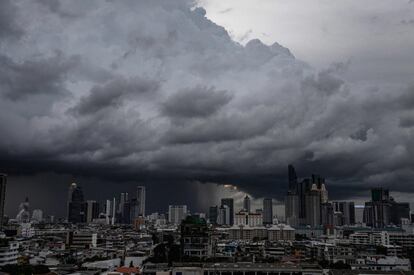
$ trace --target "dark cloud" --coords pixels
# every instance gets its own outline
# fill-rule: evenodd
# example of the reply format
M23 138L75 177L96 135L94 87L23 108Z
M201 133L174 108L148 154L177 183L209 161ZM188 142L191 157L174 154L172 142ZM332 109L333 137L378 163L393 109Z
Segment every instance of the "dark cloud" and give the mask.
M90 114L109 107L120 107L125 99L126 100L128 95L133 96L147 93L154 92L160 87L160 83L138 77L130 79L120 78L112 80L104 85L94 86L91 90L89 95L81 98L79 104L74 108L82 115Z
M45 95L56 96L65 92L62 82L70 68L73 67L77 60L74 58L65 59L61 54L57 54L56 56L48 58L43 58L32 60L28 60L21 63L15 62L6 56L0 56L0 92L6 97L12 100L19 100L38 95Z
M201 86L183 90L175 93L167 99L167 100L163 105L162 110L164 114L171 117L188 118L200 118L207 117L215 113L231 100L232 96L229 92L222 90L218 91L211 87L210 88Z
M163 1L64 1L28 2L17 0L12 15L0 25L10 35L17 22L23 22L24 40L9 40L10 47L0 47L0 125L2 132L0 143L0 169L10 173L24 187L31 177L37 182L47 182L76 180L84 182L91 195L101 185L106 197L120 190L116 185L145 183L153 195L168 190L162 197L164 201L186 200L178 185L188 189L187 195L204 183L233 184L256 197L271 195L282 201L286 188L286 164L295 163L302 178L316 172L326 177L331 194L339 199L363 194L370 186L385 185L396 190L414 192L408 181L414 171L414 155L412 111L414 104L413 87L404 83L348 82L342 75L352 63L338 63L320 72L294 57L290 50L277 43L269 46L256 39L243 46L233 41L223 27L217 25L206 18L204 8L195 8L192 1L177 0ZM192 205L198 202L192 198L187 201ZM11 1L1 2L10 8Z
M20 37L23 33L23 29L19 26L16 13L18 11L12 0L2 0L0 3L0 41L10 37L16 38Z

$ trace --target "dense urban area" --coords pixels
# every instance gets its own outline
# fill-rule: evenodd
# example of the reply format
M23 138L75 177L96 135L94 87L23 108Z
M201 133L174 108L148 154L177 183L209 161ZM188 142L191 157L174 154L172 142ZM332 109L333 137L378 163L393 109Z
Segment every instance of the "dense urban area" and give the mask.
M16 218L4 216L4 204L7 197L7 174L0 175L0 226L2 230L0 242L0 268L4 274L133 274L156 275L268 275L369 274L373 273L390 274L411 274L414 261L414 215L410 211L410 203L394 201L388 189L379 188L371 189L371 199L363 205L356 205L351 201L334 201L329 199L327 185L323 177L316 175L298 180L294 166L288 165L288 189L285 199L285 218L275 217L273 198L263 198L262 209L252 209L252 199L246 194L242 209L236 209L234 198L221 198L221 204L212 206L203 213L192 213L186 205L170 205L166 213L146 213L146 186L136 186L136 194L123 193L103 203L85 199L81 186L75 183L69 185L67 205L67 218L58 220L51 216L44 216L41 209L30 210L29 199L20 204Z

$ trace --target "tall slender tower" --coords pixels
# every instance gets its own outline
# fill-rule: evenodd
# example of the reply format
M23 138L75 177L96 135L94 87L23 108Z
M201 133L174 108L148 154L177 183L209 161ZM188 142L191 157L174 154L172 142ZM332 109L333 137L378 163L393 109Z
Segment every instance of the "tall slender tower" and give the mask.
M264 198L263 201L263 224L272 224L273 222L273 206L272 199L270 198Z
M145 186L137 186L137 199L138 213L135 215L145 217L145 209L146 197L146 193Z
M5 174L0 174L0 231L3 227L4 223L4 211L5 199L6 191L7 179L7 175Z
M288 191L292 192L296 192L297 188L297 177L295 169L293 165L289 164L288 167Z
M246 212L250 213L251 211L251 201L248 195L246 195L243 202L243 207Z

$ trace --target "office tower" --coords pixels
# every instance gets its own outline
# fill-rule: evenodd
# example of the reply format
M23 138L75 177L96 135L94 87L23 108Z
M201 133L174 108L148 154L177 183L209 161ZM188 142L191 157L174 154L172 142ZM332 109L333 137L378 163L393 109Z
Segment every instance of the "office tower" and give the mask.
M311 183L309 179L305 179L298 183L298 187L297 189L298 191L297 196L298 194L299 216L299 223L302 224L306 224L307 215L306 202L306 195L310 192L311 188Z
M286 223L289 225L294 227L299 225L299 220L300 222L299 215L299 198L300 197L295 194L288 194L285 199L285 215Z
M371 190L371 201L365 203L364 214L364 222L369 226L377 228L381 228L390 225L401 225L401 219L409 219L410 208L408 203L399 203L394 200L389 194L389 189L375 188Z
M137 212L138 216L146 217L145 216L145 209L146 197L146 193L145 186L138 186L137 189L137 197L138 214Z
M121 213L122 215L123 207L124 204L127 200L128 202L128 193L121 193L120 195L120 199L118 207L118 213Z
M0 174L0 231L3 227L4 223L4 213L5 199L6 191L7 179L7 175L5 174Z
M230 208L226 205L222 205L218 210L218 216L217 223L220 225L230 225L231 219L231 213Z
M295 192L296 192L297 186L297 177L295 169L293 166L294 165L290 165L292 164L288 165L288 191Z
M249 214L251 211L251 201L248 195L246 195L243 201L243 206L244 210L248 212Z
M188 214L186 205L169 205L168 218L169 223L179 225L183 219L184 220L187 216Z
M334 207L334 211L342 213L342 218L341 225L351 225L355 224L355 207L354 202L341 202L335 201L337 202L332 202Z
M371 201L374 202L379 202L388 201L389 199L389 191L388 189L378 188L375 188L371 189Z
M93 220L98 218L99 216L99 205L96 201L92 200L88 200L86 203L86 221L87 223L91 223Z
M355 224L362 224L364 221L364 207L365 209L364 205L355 205Z
M123 211L121 221L122 224L131 224L131 203L130 201L126 201L123 205Z
M264 198L263 201L263 224L273 224L273 203L271 198Z
M228 206L229 208L230 213L228 214L230 215L229 220L229 225L233 225L234 223L234 199L232 198L225 198L221 199L221 206Z
M68 222L75 223L84 223L86 220L86 203L85 205L84 200L83 193L81 187L76 184L77 183L72 183L69 188L68 207Z
M217 224L218 218L218 213L219 209L218 206L211 206L209 209L209 222L214 225Z
M320 192L319 192L316 184L313 184L311 190L307 193L305 197L306 211L306 224L311 226L312 227L316 227L320 225L321 223L321 218L320 220L321 212L321 203Z
M321 206L321 225L322 225L326 228L333 228L335 224L334 219L334 206L333 204L328 202L329 203L322 203Z
M43 211L39 209L34 209L32 213L32 221L37 222L39 223L43 221Z

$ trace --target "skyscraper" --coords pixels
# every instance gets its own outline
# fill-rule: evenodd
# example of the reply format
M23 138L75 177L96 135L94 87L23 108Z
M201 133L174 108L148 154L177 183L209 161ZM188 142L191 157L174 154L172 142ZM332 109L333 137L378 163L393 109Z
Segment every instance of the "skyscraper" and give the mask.
M146 193L145 186L138 186L137 189L137 197L136 195L138 209L136 210L138 210L136 214L136 215L140 216L145 217L145 213Z
M263 224L273 224L273 203L271 198L264 198L263 201Z
M83 193L81 187L76 184L77 183L72 183L69 188L68 205L68 222L75 223L82 223L86 222L86 203L85 205L84 200Z
M321 223L321 202L320 193L317 188L316 184L313 184L311 190L307 193L305 197L306 211L306 224L312 226L310 227L315 227L320 225Z
M211 206L209 209L209 222L214 225L217 224L218 218L218 213L219 211L218 206Z
M5 174L0 174L0 231L3 227L4 223L4 211L5 199L6 191L7 179L7 175Z
M248 195L246 195L243 201L243 207L246 212L250 213L251 211L251 201Z
M295 194L290 193L289 192L285 198L285 215L286 223L289 225L294 226L298 226L299 224L299 196Z
M293 166L294 165L289 164L288 167L288 191L295 192L297 187L297 177L295 169Z
M99 216L99 205L96 201L92 200L88 200L86 203L86 221L87 223L91 223L93 220L98 218Z
M230 208L226 205L222 205L218 210L218 216L217 223L220 225L230 225Z
M336 202L331 202L333 203L334 211L337 212L341 212L342 214L342 219L341 224L344 225L351 225L355 224L355 207L354 202L348 202L344 201L340 202L341 201L334 201Z
M399 203L394 200L389 194L389 190L381 188L375 188L371 190L371 201L365 203L364 214L364 222L369 226L377 228L381 228L392 224L397 225L401 225L401 219L404 218L409 219L410 208L408 203Z
M225 198L221 199L221 206L227 206L229 209L230 213L230 217L229 221L230 221L229 225L233 225L234 223L234 199L232 198Z

